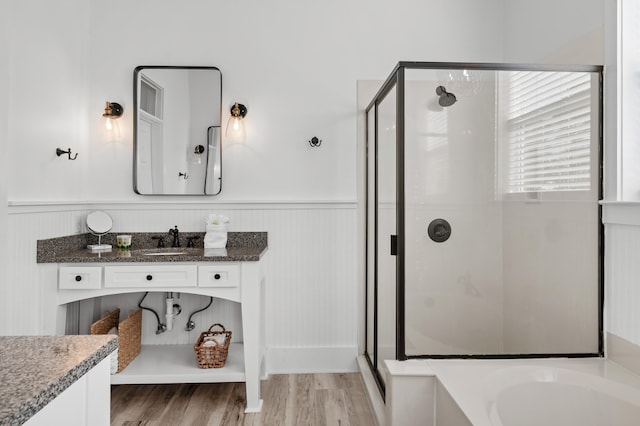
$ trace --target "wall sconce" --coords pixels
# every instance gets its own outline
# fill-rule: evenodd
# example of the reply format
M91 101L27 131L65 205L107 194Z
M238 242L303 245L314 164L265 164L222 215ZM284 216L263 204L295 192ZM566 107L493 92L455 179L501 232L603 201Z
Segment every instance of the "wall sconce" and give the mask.
M113 102L107 101L104 111L103 116L106 120L105 124L106 130L110 132L115 129L115 133L119 134L119 128L118 123L114 120L121 117L123 113L123 108L120 104Z
M243 120L247 113L247 108L242 104L235 102L230 111L230 117L226 128L225 135L230 136L235 138L244 139L245 133L245 128Z

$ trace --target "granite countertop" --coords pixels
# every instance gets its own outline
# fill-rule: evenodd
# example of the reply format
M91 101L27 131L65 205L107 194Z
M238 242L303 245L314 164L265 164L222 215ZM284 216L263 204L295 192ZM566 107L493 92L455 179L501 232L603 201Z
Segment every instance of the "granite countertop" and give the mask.
M162 233L129 233L121 232L120 234L132 235L132 250L117 250L115 242L116 234L108 234L102 237L102 244L112 244L113 248L111 252L93 253L86 249L88 244L97 244L97 239L93 235L84 234L37 241L37 263L124 263L143 262L147 263L160 262L224 262L259 261L267 249L267 232L229 232L227 247L223 249L203 249L204 233L181 233L181 247L171 248L171 238ZM157 248L158 242L152 237L165 236L165 248ZM186 247L188 237L196 237L194 249ZM150 253L168 253L161 255L147 255Z
M117 337L112 335L91 336L0 336L0 409L0 424L4 425L23 424L66 389L117 348Z

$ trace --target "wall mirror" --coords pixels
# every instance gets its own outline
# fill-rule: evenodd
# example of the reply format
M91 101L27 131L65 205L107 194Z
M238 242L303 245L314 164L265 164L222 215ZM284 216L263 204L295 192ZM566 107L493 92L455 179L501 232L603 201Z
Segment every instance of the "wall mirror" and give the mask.
M134 163L133 184L135 192L142 195L215 195L221 191L221 103L222 79L220 69L212 67L138 66L134 72Z

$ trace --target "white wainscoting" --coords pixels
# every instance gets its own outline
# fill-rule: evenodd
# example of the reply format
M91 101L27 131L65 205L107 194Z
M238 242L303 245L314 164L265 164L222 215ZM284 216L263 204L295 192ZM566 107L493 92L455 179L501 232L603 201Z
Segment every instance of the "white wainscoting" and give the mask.
M605 330L634 344L640 345L640 218L640 203L603 203L603 219L605 226Z
M54 302L42 292L43 275L51 273L51 267L36 265L36 240L84 232L84 219L89 211L102 210L111 215L114 221L113 232L161 232L177 225L182 232L204 231L204 219L209 212L224 213L230 217L229 231L268 231L269 254L266 258L266 331L267 365L271 373L294 371L356 371L358 308L358 280L357 202L298 202L217 204L165 202L145 203L74 203L10 205L8 219L10 253L7 265L8 278L0 304L0 333L8 335L41 334L45 329L40 314L44 307ZM232 303L214 300L217 310L195 316L199 331L208 321L225 321L233 328L237 328L238 314ZM184 324L190 312L182 312L173 335L146 336L146 343L157 338L159 343L185 340ZM140 296L136 294L133 299L116 303L111 299L102 303L101 310L121 303L124 311L136 305ZM145 332L155 329L155 318L151 314L145 317ZM188 309L208 300L192 301L185 299ZM163 313L164 306L150 298L150 304ZM309 357L309 353L320 353L323 357Z

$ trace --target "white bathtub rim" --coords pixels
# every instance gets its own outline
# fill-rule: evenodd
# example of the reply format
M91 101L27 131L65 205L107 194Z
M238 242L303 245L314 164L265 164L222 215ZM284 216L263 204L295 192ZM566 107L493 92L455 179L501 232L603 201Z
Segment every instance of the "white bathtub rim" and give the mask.
M513 391L515 387L525 385L532 382L551 383L557 383L565 387L575 387L577 391L587 390L592 393L601 394L630 404L637 407L640 413L640 389L629 386L610 379L565 368L560 368L553 366L512 366L497 370L489 375L485 383L486 389L484 396L490 420L494 426L503 426L502 419L499 413L502 405L502 399L508 393ZM585 411L594 408L586 406Z
M502 426L497 411L496 401L502 385L522 383L532 379L531 375L539 374L538 378L551 380L554 376L587 386L601 392L611 392L616 395L625 395L623 399L633 404L640 404L640 377L611 361L601 358L582 358L578 359L558 358L545 359L474 360L426 360L427 367L434 373L438 380L456 402L464 414L474 426Z

